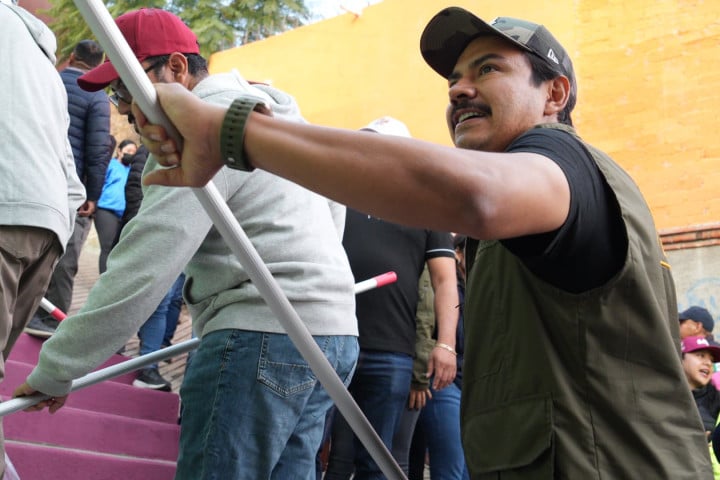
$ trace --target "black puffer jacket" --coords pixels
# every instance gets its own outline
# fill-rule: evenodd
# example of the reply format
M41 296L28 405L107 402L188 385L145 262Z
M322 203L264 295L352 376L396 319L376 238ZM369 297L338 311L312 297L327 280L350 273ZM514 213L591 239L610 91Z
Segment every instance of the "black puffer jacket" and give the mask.
M713 432L715 428L718 416L720 412L720 394L711 381L709 384L704 387L692 390L693 395L699 411L704 427L705 431Z
M126 204L118 233L114 241L113 246L117 244L123 229L128 222L137 215L143 198L142 183L142 175L147 159L149 153L147 149L144 145L140 145L130 164L130 169L125 187L125 196Z
M68 107L70 118L70 123L68 134L74 157L77 173L86 189L87 201L97 201L101 193L105 178L106 169L112 154L110 150L110 109L108 97L104 91L88 92L81 89L77 83L77 78L84 73L79 69L68 67L60 72L68 97Z

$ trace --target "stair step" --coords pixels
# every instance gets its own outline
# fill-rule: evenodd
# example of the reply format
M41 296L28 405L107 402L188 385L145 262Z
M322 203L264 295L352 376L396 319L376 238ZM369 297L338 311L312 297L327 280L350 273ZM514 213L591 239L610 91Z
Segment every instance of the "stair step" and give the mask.
M180 429L178 425L131 418L66 407L51 415L47 412L18 412L8 416L2 421L6 439L38 444L62 446L74 449L111 454L160 459L168 461L175 461L177 457L179 436Z
M69 395L66 406L80 409L84 409L134 418L176 424L179 414L179 397L176 393L158 391L114 382L103 382L74 392ZM0 384L0 395L7 398L12 396L13 390L25 380L32 370L33 366L15 361L8 361L5 365L6 374L4 379Z
M159 460L112 455L62 448L46 445L36 445L6 439L5 446L8 455L22 480L56 480L60 479L85 480L173 480L176 468L175 462Z
M10 360L28 364L33 366L37 364L40 350L44 340L27 334L28 333L22 333L16 342L8 358ZM118 354L114 354L97 369L100 369L126 361L128 357ZM131 384L137 375L136 371L113 378L112 381L120 383Z

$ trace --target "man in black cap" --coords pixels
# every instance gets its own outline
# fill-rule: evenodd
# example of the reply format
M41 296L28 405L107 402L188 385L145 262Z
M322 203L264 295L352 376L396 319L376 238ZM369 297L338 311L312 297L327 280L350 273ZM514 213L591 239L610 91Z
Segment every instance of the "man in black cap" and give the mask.
M683 338L690 336L697 336L712 337L715 323L712 316L708 310L699 306L692 306L687 309L679 313L680 337Z
M541 25L506 17L487 23L461 7L441 10L427 25L421 39L421 52L430 66L449 81L449 103L445 117L457 150L414 140L287 123L253 111L253 99L239 98L228 110L208 107L178 89L158 85L159 101L185 139L182 152L135 108L146 144L166 164L180 168L152 172L146 183L200 186L225 164L233 168L261 168L285 177L364 212L399 223L461 233L481 241L468 241L468 281L465 309L465 350L462 401L462 439L472 479L631 478L711 479L710 459L699 419L686 414L696 409L681 367L675 291L670 269L658 239L651 213L635 183L609 156L580 139L572 126L571 115L576 99L577 85L570 57L560 43Z

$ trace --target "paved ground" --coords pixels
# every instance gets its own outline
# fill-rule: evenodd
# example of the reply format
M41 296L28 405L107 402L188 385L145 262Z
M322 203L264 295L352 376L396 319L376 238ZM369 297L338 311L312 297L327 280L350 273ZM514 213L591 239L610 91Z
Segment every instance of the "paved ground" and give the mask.
M98 266L99 246L96 233L92 228L80 257L78 273L75 280L72 305L69 314L75 313L85 302L89 292L99 276ZM185 369L185 360L188 355L184 354L175 358L170 363L161 361L160 368L161 375L171 382L173 391L178 392L181 385ZM177 343L189 339L191 334L191 320L184 305L173 343ZM139 345L138 339L135 335L127 341L124 356L137 356Z

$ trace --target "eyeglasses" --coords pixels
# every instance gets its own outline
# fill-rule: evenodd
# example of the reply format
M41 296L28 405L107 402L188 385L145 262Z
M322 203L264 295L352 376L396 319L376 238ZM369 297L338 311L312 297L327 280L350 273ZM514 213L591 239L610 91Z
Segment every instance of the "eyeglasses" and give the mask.
M127 88L120 79L117 88L110 86L112 93L109 97L109 101L117 108L120 101L129 105L132 103L132 97ZM147 74L168 60L162 59L155 62L143 70Z

